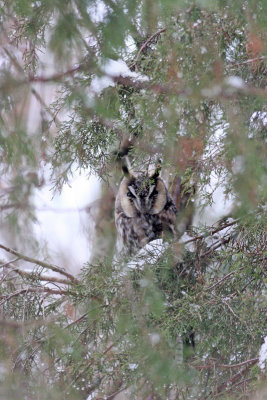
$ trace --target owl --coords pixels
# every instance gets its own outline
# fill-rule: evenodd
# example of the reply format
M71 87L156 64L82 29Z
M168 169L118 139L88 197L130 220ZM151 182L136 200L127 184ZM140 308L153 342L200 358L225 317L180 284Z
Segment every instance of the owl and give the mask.
M126 249L131 256L148 243L162 236L163 231L168 231L175 235L175 229L177 209L172 199L168 193L165 183L159 176L159 171L158 169L149 174L144 173L137 176L124 169L125 176L120 185L115 203L115 223L117 228L119 247Z

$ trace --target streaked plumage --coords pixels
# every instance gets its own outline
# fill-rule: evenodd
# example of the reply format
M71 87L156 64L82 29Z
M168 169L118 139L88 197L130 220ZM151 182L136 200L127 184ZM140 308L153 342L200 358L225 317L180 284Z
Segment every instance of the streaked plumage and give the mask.
M143 174L136 176L130 174L122 180L116 199L115 206L115 221L118 233L118 238L120 246L128 250L129 254L133 254L139 249L143 247L149 242L162 236L163 231L168 231L175 235L176 215L177 211L173 201L168 192L165 183L159 176L158 170L151 175Z

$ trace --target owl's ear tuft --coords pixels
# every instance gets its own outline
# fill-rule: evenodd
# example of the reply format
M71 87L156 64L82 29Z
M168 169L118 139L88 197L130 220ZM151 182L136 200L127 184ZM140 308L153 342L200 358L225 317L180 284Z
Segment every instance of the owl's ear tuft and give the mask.
M135 216L135 208L132 203L129 197L127 196L128 190L129 179L125 178L124 178L121 183L120 185L119 192L119 196L121 205L124 212L127 217L132 218Z
M154 204L151 210L151 214L157 214L161 212L165 206L167 201L167 190L165 185L161 178L157 178L156 188L157 194Z
M122 165L121 165L124 176L128 179L134 178L136 177L132 168L129 161L128 157L125 157L122 161Z
M122 164L122 170L124 175L128 180L130 177L130 173L128 168L126 164Z

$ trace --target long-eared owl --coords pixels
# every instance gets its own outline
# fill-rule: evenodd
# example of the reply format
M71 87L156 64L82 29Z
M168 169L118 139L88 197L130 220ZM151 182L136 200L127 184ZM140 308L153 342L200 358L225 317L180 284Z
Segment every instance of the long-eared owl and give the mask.
M149 242L162 236L163 231L168 231L175 235L175 227L177 210L175 205L167 190L165 183L159 176L159 170L155 170L152 174L144 173L136 176L126 169L126 176L122 181L120 185L115 204L115 221L117 229L120 246L127 250L130 255L134 254L137 250L143 247Z

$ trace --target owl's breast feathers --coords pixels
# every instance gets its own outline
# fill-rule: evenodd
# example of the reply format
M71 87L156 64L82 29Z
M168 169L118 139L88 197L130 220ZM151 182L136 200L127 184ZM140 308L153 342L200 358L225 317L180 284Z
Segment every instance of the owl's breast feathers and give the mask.
M143 247L149 242L158 238L162 235L163 231L168 231L175 235L175 227L177 210L170 196L168 194L166 203L163 209L158 214L151 214L147 212L141 213L137 210L133 217L127 217L118 198L116 199L115 210L115 221L119 236L121 237L123 243L128 249L131 255L137 250Z

